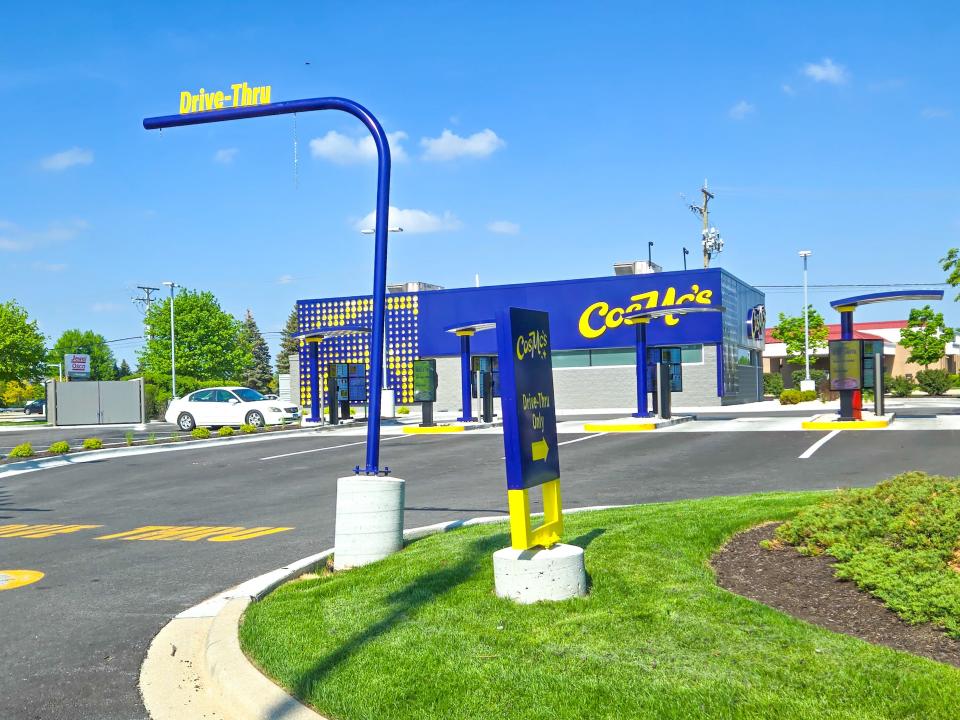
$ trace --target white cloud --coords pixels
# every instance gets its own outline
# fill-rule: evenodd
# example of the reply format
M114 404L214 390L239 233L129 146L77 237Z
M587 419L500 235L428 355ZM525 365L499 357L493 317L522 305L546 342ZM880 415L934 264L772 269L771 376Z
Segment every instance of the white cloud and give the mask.
M847 82L849 78L849 74L846 68L833 62L831 58L825 58L819 63L809 63L804 66L803 74L817 82L824 82L837 85L843 84Z
M34 263L34 267L39 270L47 272L63 272L68 266L64 263L48 263L38 262Z
M20 251L49 244L71 240L90 227L85 220L77 219L66 222L59 221L50 223L44 230L27 230L7 221L0 221L0 251Z
M926 107L921 112L921 116L926 119L939 119L949 117L952 115L951 111L943 108L935 107Z
M426 149L423 155L425 160L445 161L463 157L486 157L507 144L492 130L488 128L467 137L462 137L445 128L438 138L422 138L419 144Z
M290 284L294 281L294 277L289 274L285 274L280 276L277 280L277 284L285 285Z
M499 234L504 234L513 235L518 234L520 230L520 226L516 223L504 220L490 222L487 226L488 231Z
M62 171L77 165L88 165L94 162L94 154L92 150L74 147L67 150L42 158L40 162L41 169L57 172Z
M402 209L391 206L389 210L388 227L401 227L405 233L426 233L457 230L463 225L453 214L446 210L441 216L419 209ZM376 220L376 213L374 210L355 224L356 229L363 230L374 228Z
M781 87L783 93L789 96L796 96L796 90L789 84L784 83Z
M223 148L216 151L213 158L214 162L222 164L231 164L238 152L238 148Z
M314 157L345 165L369 161L377 159L377 152L373 137L369 135L354 138L334 131L330 131L322 137L311 140L309 144L311 152ZM404 131L399 131L387 134L392 161L404 161L408 157L401 143L409 137Z
M115 303L105 302L97 302L90 306L91 311L98 313L109 312L115 312L121 309L121 305Z
M732 119L738 120L742 120L744 119L755 111L755 106L745 100L741 100L729 109L728 114Z

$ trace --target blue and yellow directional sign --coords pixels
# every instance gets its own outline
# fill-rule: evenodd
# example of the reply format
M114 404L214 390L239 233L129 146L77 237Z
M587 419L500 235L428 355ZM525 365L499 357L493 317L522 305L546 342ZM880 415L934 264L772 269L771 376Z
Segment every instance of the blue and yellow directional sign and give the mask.
M536 545L550 546L559 541L562 525L559 479L560 475L550 341L549 318L546 312L508 307L497 315L497 330L507 483L511 522L512 546L517 549L527 549ZM536 529L531 527L528 490L536 486L543 486L544 506L544 523Z

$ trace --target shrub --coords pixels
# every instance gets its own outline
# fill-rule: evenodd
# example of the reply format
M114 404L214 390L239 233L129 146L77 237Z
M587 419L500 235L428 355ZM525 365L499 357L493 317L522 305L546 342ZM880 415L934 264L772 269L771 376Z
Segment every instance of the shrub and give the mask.
M800 390L790 389L780 392L779 400L781 405L792 405L801 402L802 396Z
M960 373L951 375L951 386L954 388L960 388Z
M157 438L156 433L150 433L147 437L146 442L148 445L152 445L156 444L156 442Z
M48 451L53 454L65 454L70 451L70 447L68 441L58 441L53 443L49 446Z
M244 434L251 434L257 431L257 427L249 424L244 424L240 426L240 432Z
M952 384L951 375L944 370L936 369L931 370L924 370L917 372L916 379L920 389L929 395L935 396L945 394Z
M405 406L401 406L396 409L397 414L400 415L408 415L411 411L409 407Z
M31 443L27 442L14 447L9 453L8 457L15 458L27 458L33 456L34 452Z
M764 394L770 396L779 397L784 389L784 385L782 375L779 373L767 373L763 375L763 382Z
M176 442L178 442L181 438L180 432L178 431L172 431L170 437L171 441Z
M802 369L791 372L791 376L794 389L795 388L799 388L801 381L805 379L805 370ZM826 372L822 370L812 368L810 371L811 380L815 382L818 386L826 377Z
M205 427L197 427L191 431L191 436L196 439L207 439L211 437L211 433L209 428Z
M127 446L132 446L134 442L134 433L131 431L127 431L125 434L125 441Z
M808 390L804 391L800 391L800 402L806 402L815 400L818 398L818 394L816 390Z
M234 435L234 429L229 426L222 426L218 431L218 435L221 437L228 437Z
M911 395L916 385L913 380L904 376L891 377L887 376L885 379L885 383L891 395L895 397L907 397Z
M84 450L93 450L102 449L103 443L101 439L97 438L88 438L83 441L82 446Z

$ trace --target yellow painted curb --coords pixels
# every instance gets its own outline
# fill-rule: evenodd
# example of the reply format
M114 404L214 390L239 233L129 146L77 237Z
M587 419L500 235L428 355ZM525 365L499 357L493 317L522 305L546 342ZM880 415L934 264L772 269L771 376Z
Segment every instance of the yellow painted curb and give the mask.
M873 421L805 421L801 424L803 429L814 430L864 430L885 429L890 425L890 420L875 420Z
M407 426L403 428L403 433L408 434L427 434L448 433L463 432L466 428L462 425L450 425L446 426L423 427L415 426Z
M656 429L656 425L652 423L636 423L614 424L584 423L584 432L632 432L651 431Z

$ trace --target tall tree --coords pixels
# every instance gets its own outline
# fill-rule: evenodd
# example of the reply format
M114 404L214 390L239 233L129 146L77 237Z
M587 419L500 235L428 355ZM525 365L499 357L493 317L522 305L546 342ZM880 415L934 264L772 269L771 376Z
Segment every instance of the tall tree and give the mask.
M243 371L242 380L244 385L262 392L268 392L273 376L270 360L270 351L249 308L242 325L246 343L252 355L252 363Z
M797 316L790 316L780 312L777 326L773 328L771 334L773 338L785 344L787 353L787 363L795 365L804 365L804 319L802 314ZM817 349L827 348L829 332L822 316L812 306L808 306L807 310L809 331L809 349L812 355Z
M947 283L956 288L960 286L960 248L951 248L945 256L940 261L943 271L948 272ZM958 294L955 299L960 301L960 294Z
M922 308L915 308L911 310L906 328L901 333L900 344L911 351L907 362L915 362L922 365L926 368L930 365L938 362L945 354L945 346L954 330L946 326L942 312L935 312L928 304Z
M132 373L131 369L126 359L123 359L118 369L117 374L117 379L129 377Z
M35 320L30 320L26 310L14 300L0 303L0 381L21 380L30 381L42 379L45 371L45 340Z
M290 369L289 364L289 356L299 353L299 341L291 336L299 330L298 314L296 306L294 306L285 324L279 352L277 358L276 365L278 373L289 373Z
M176 359L177 376L191 377L199 381L239 382L244 369L252 363L252 356L244 335L242 323L230 314L222 310L214 295L206 291L189 291L181 288L174 299ZM170 299L151 303L144 317L144 335L147 340L138 354L139 368L160 386L169 388L171 368Z
M90 380L111 380L115 378L115 360L111 349L102 335L90 330L69 329L65 331L50 350L47 356L47 363L64 363L64 355L76 353L90 355ZM63 372L66 376L66 367Z

